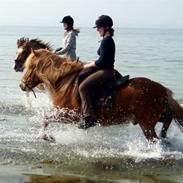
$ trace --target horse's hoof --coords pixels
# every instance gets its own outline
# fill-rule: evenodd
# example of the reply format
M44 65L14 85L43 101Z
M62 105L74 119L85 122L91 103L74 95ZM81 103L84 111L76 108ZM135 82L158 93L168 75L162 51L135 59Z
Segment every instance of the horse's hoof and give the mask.
M133 125L137 125L139 123L136 121L132 121L132 122Z
M52 136L47 134L43 134L41 138L46 141L53 143L57 142L56 141L56 139Z

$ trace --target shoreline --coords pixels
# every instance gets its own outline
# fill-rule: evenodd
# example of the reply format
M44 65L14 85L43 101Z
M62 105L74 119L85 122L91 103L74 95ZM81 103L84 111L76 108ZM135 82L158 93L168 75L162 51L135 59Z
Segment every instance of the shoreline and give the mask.
M183 175L179 172L172 172L172 174L170 174L170 172L165 173L159 172L153 172L149 171L149 173L141 174L136 175L131 172L124 174L124 172L120 172L121 176L119 178L119 175L112 171L105 172L109 174L113 173L117 175L116 176L115 180L107 179L107 177L102 179L100 177L94 176L88 176L76 174L68 173L62 170L61 168L57 169L53 167L41 165L36 168L37 167L19 166L2 165L0 169L0 182L3 183L117 183L121 182L126 183L140 183L138 182L145 183L177 183L181 183L183 179Z
M114 183L117 181L101 180L94 180L85 176L75 174L65 173L61 171L60 173L56 171L54 174L50 172L54 171L53 172L56 170L49 169L50 173L44 173L42 168L34 168L18 166L9 166L11 165L6 166L2 165L0 169L0 182L3 183L82 183ZM27 169L28 170L23 170L23 169Z

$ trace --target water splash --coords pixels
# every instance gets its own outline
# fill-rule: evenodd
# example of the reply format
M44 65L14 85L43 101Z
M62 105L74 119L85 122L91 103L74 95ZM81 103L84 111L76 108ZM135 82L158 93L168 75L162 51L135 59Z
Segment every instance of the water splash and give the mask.
M6 154L3 153L2 157L8 162L26 161L33 161L31 160L39 161L44 158L56 158L59 162L64 157L76 157L85 158L90 160L95 159L105 159L103 158L111 159L115 158L120 159L132 159L136 163L153 160L174 159L183 159L183 145L182 141L183 135L176 126L172 124L169 131L167 143L165 143L160 140L154 144L149 144L144 137L140 128L138 125L134 126L133 124L104 127L96 126L85 131L77 128L77 124L74 124L74 121L69 121L70 124L62 124L67 121L63 114L68 114L68 109L56 109L51 106L49 99L46 100L44 95L37 100L31 97L31 106L10 104L0 105L1 118L6 120L0 120L0 128L1 152L6 152ZM47 131L51 135L56 139L56 143L48 143L38 138L45 116L47 116L51 122ZM69 111L69 115L74 117L78 114L74 111ZM60 113L62 113L63 118L57 122ZM161 126L159 123L156 130L160 131ZM52 151L53 147L55 151ZM36 156L36 158L32 157ZM21 157L19 158L14 157Z

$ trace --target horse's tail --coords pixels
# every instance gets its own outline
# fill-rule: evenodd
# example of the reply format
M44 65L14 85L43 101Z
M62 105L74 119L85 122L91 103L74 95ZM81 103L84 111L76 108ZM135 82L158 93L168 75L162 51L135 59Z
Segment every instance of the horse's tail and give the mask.
M168 89L167 88L168 100L168 104L170 108L172 113L172 117L173 117L176 123L179 127L181 130L182 132L183 130L183 109L180 105L172 96L173 92Z

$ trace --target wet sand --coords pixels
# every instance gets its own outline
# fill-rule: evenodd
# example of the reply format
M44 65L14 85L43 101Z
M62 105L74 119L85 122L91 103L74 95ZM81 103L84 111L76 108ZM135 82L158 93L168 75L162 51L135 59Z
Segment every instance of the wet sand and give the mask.
M1 166L0 171L0 183L113 183L112 181L106 180L96 180L93 178L88 178L84 176L68 174L64 174L63 172L58 173L58 170L56 171L54 176L51 172L55 171L52 169L50 169L50 173L44 173L43 169L42 168L36 169L32 169L31 167L29 172L27 172L29 168L25 171L26 167L19 167Z
M183 178L182 171L178 170L175 171L173 165L171 172L171 167L165 171L155 169L146 167L146 170L139 169L135 168L127 169L119 169L117 164L113 162L112 164L108 163L100 163L102 162L95 163L94 170L93 170L91 165L79 173L73 173L70 171L64 170L51 162L46 161L42 164L32 167L24 166L1 166L0 171L0 183L140 183L182 183Z

